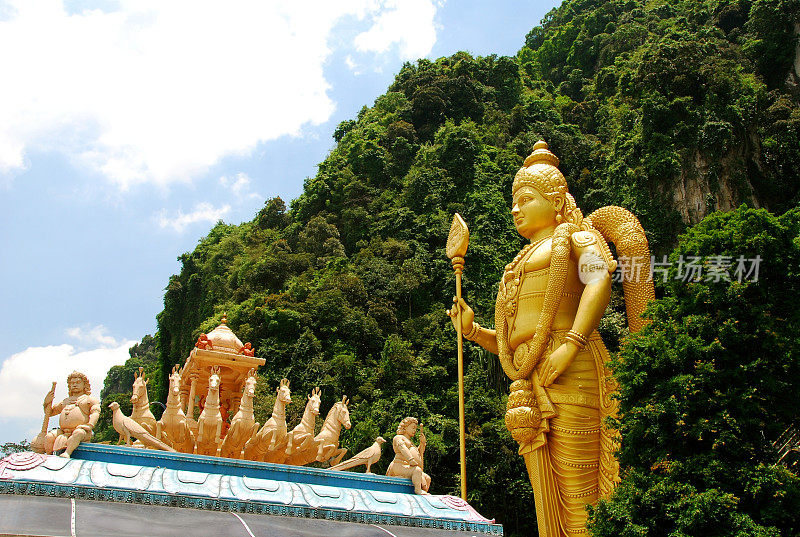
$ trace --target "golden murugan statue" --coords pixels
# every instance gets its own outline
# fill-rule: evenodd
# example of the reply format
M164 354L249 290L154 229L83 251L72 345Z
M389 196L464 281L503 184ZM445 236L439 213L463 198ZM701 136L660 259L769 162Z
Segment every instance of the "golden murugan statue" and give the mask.
M596 329L611 297L611 273L617 268L607 242L614 242L619 256L647 263L639 278L628 278L623 282L629 326L635 332L646 323L640 316L654 292L649 270L650 256L647 241L639 221L628 211L618 207L604 207L584 218L569 191L564 177L557 167L560 161L541 140L514 178L512 214L517 231L530 241L505 268L497 294L494 331L479 326L465 301L457 299L449 314L456 328L460 306L463 336L498 356L504 371L512 381L505 421L525 461L534 493L540 537L561 537L587 535L585 506L610 493L618 480L618 464L614 456L618 434L604 426L603 419L616 413L616 401L611 397L617 386L606 367L609 355Z

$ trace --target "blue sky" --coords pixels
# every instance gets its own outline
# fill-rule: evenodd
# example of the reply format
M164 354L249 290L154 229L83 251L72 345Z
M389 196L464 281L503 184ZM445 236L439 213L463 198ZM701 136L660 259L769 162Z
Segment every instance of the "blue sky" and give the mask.
M278 195L288 202L301 194L303 182L332 149L334 128L384 92L404 61L445 56L463 49L475 55L514 55L526 36L557 1L362 0L303 2L244 0L202 3L185 0L42 0L0 0L0 70L5 74L0 90L0 230L3 246L0 271L0 443L33 437L41 425L41 401L52 380L58 381L57 398L65 395L65 375L74 368L88 372L98 395L106 369L125 360L129 346L154 330L168 277L179 270L177 256L191 249L219 218L232 224L252 219L265 200Z

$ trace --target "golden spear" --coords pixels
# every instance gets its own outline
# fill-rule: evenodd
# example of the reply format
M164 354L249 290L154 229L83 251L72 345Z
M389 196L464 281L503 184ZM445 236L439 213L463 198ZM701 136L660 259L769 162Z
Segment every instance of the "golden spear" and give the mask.
M455 213L447 241L446 252L452 263L455 274L456 293L458 313L457 331L458 365L459 399L460 464L461 482L461 497L466 501L467 497L466 478L465 434L464 385L462 315L460 306L461 294L461 278L464 266L464 259L469 243L469 231L467 225L460 215Z

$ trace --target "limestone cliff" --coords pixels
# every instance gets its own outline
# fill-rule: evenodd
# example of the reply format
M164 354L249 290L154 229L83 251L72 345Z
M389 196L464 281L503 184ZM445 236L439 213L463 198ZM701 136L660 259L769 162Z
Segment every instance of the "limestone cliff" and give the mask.
M744 203L756 208L761 208L765 204L760 200L746 170L749 168L762 169L762 156L757 137L749 136L748 143L735 146L724 154L713 158L695 149L692 156L681 168L678 181L672 191L672 199L684 222L688 224L695 224L712 212L718 210L729 211Z

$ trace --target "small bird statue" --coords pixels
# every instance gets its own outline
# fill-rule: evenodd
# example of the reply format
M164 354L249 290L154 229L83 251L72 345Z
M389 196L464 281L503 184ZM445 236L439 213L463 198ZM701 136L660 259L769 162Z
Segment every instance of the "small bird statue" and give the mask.
M358 466L362 464L366 464L366 473L370 473L370 467L380 459L382 452L382 446L386 441L383 437L378 436L373 444L368 448L360 452L349 459L331 467L330 470L346 470Z
M120 440L125 439L126 445L131 446L131 436L140 441L147 447L172 452L176 451L166 444L158 440L144 429L141 425L131 418L124 415L120 409L119 403L115 401L108 405L111 408L113 413L112 423L114 428L120 435Z

